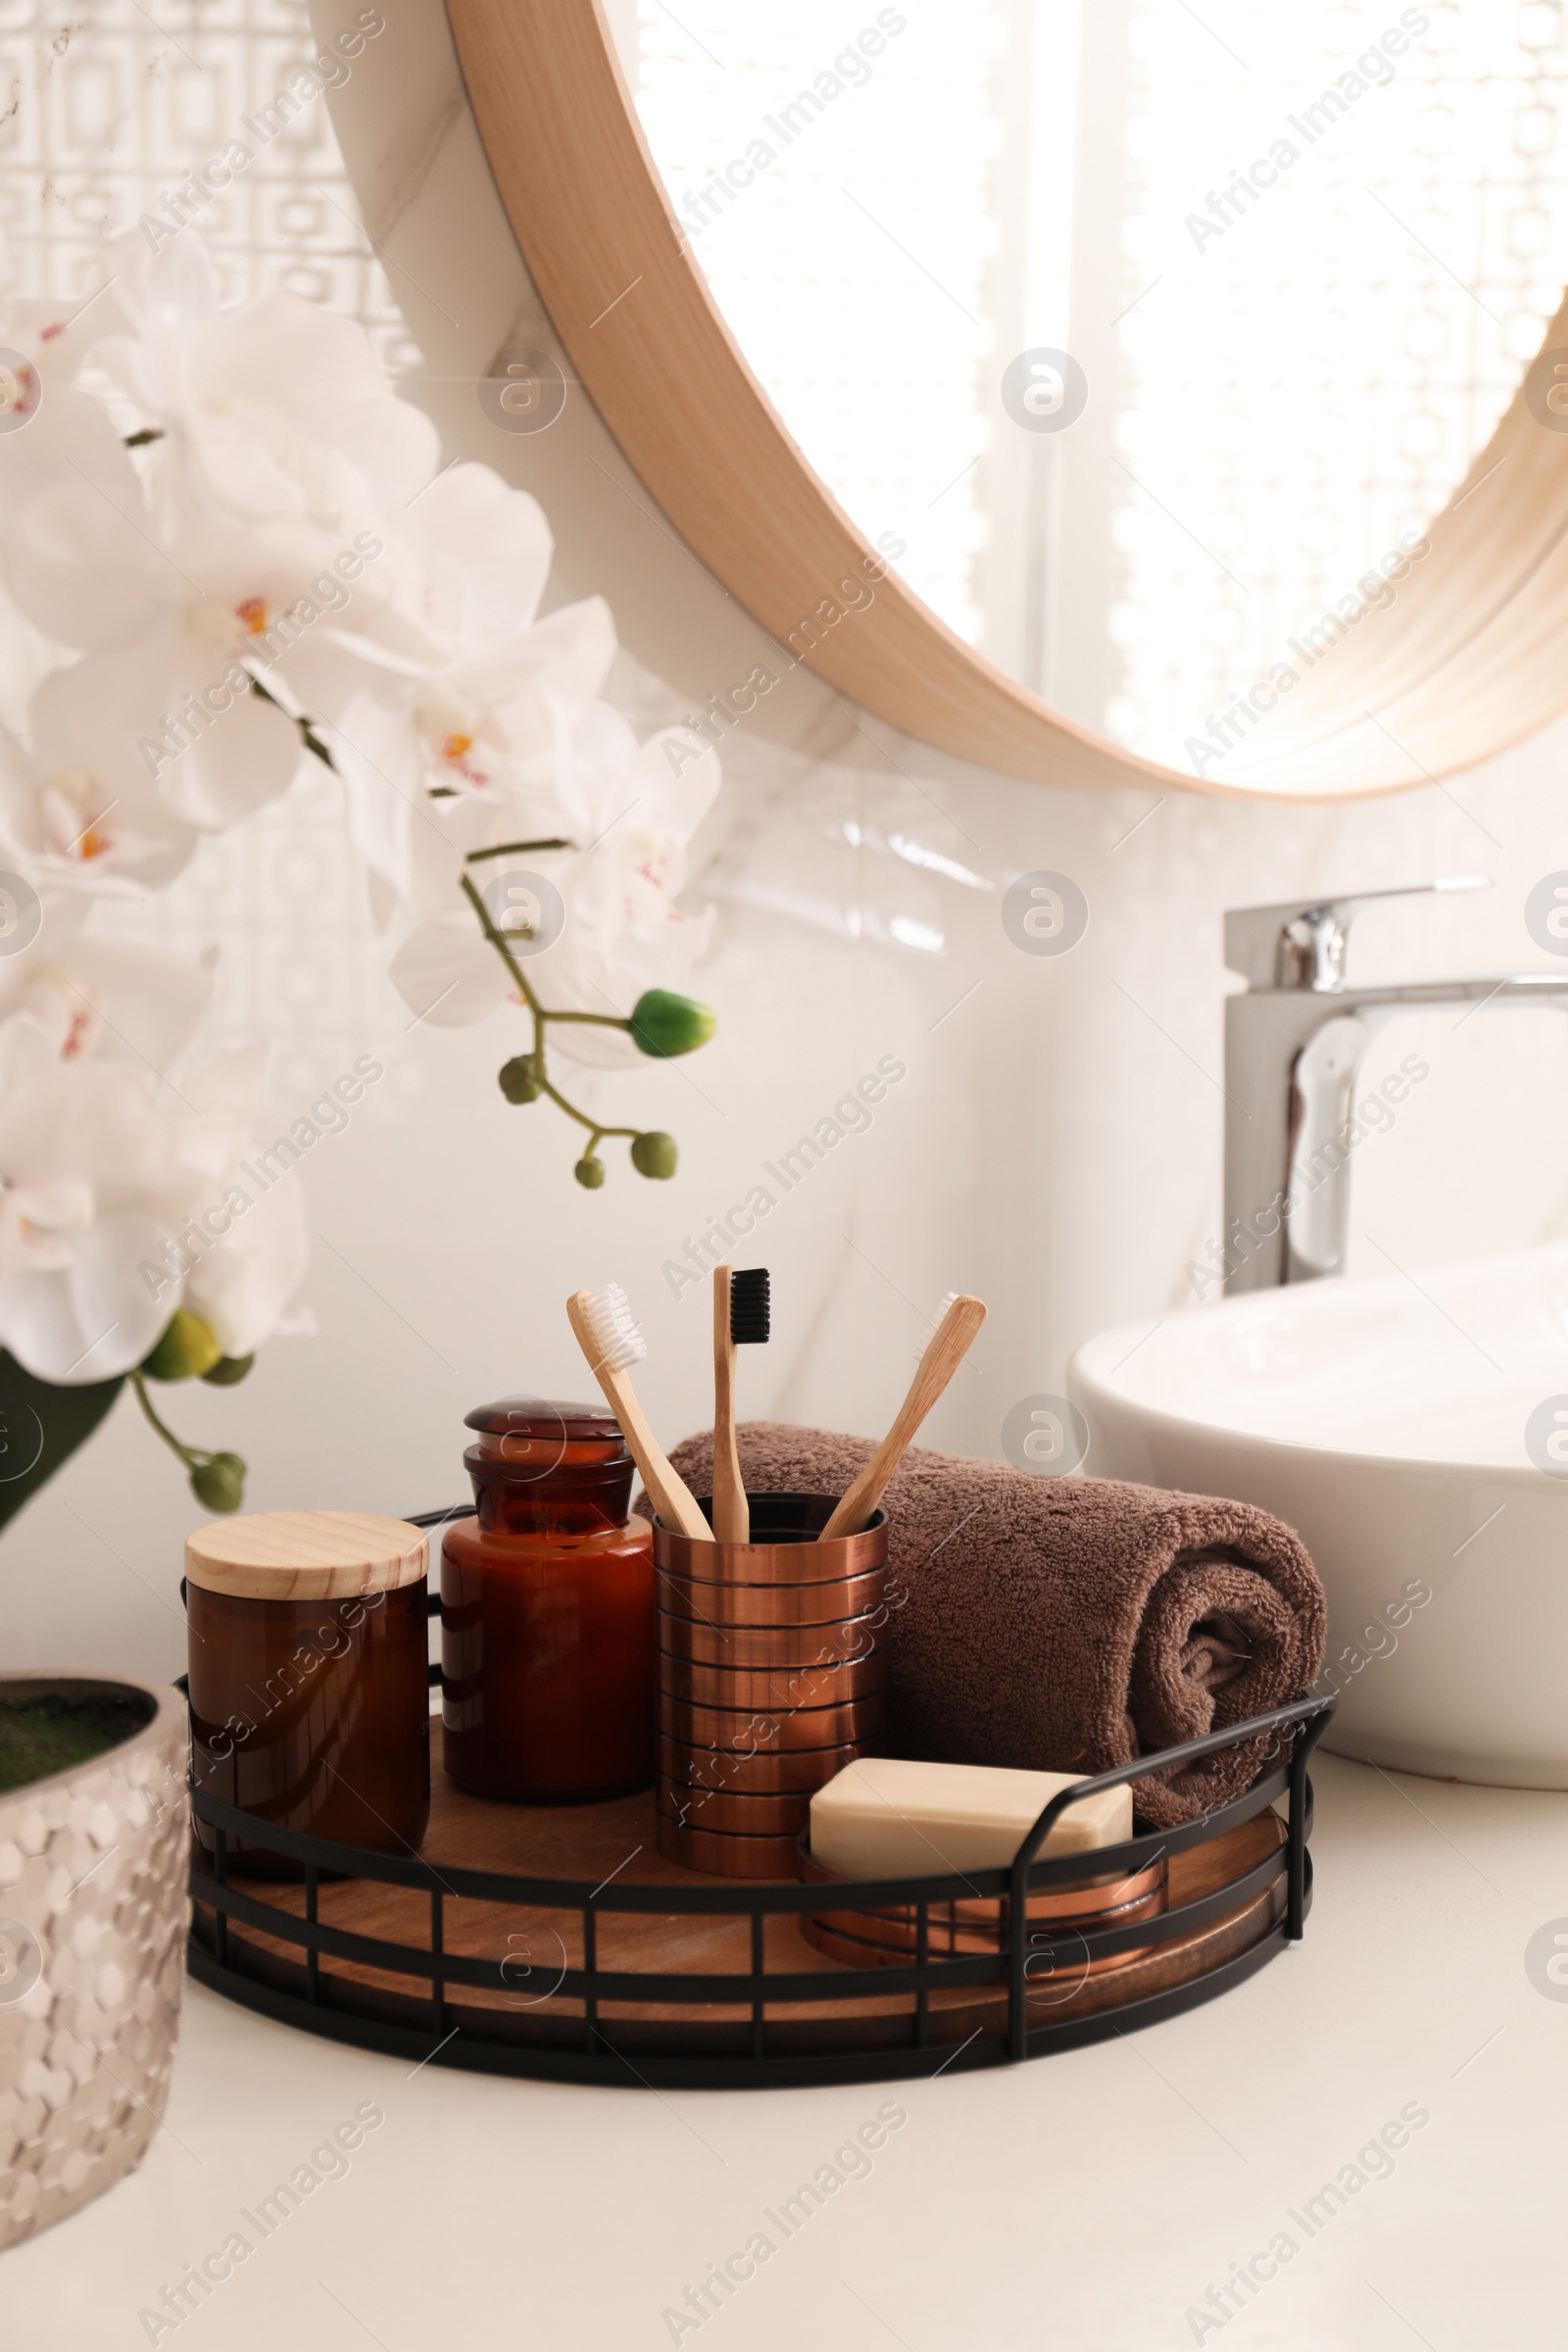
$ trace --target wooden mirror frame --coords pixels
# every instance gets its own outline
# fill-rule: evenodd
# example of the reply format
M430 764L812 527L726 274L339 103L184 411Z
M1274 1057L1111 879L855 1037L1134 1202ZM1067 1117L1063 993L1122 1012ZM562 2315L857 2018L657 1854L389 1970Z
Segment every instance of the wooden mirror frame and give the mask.
M600 0L447 0L452 29L482 142L519 247L566 353L628 462L700 561L772 637L856 704L938 750L1011 775L1054 784L1325 800L1407 789L1468 769L1532 735L1568 707L1568 424L1545 426L1544 384L1568 335L1567 301L1488 447L1424 537L1431 553L1389 605L1365 610L1322 677L1304 675L1261 760L1243 747L1234 782L1200 778L1139 757L1051 707L965 644L890 569L809 465L744 358L690 249L642 130ZM840 582L872 600L839 603Z

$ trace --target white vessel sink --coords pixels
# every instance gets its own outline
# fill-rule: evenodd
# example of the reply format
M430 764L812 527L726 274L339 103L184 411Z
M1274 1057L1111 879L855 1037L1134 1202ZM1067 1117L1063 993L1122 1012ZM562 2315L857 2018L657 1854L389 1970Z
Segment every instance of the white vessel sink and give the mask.
M1554 1248L1383 1279L1332 1280L1261 1292L1102 1334L1079 1350L1068 1372L1069 1393L1090 1426L1089 1474L1251 1500L1298 1530L1319 1568L1329 1600L1328 1671L1343 1696L1325 1745L1391 1768L1492 1785L1568 1789L1568 1249ZM1555 1424L1550 1400L1560 1401L1562 1473L1536 1464Z

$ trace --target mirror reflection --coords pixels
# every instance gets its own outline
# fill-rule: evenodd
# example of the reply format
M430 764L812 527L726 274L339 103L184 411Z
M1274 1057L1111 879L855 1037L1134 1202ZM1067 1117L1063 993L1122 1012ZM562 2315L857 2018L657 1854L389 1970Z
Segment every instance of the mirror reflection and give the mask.
M658 168L729 324L808 459L866 535L953 629L1015 679L1132 749L1220 782L1236 745L1223 715L1238 695L1303 675L1321 646L1392 599L1425 554L1424 526L1461 481L1537 351L1568 275L1568 205L1558 115L1568 70L1560 6L1310 0L1288 12L1255 0L994 0L977 7L809 0L765 13L737 0L615 0L613 31Z

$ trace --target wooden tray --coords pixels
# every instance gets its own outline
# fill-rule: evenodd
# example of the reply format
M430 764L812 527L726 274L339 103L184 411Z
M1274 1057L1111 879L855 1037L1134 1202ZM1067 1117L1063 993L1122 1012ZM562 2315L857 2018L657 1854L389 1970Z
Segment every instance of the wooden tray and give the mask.
M653 1790L592 1806L527 1807L489 1802L451 1787L442 1771L440 1725L432 1724L433 1807L420 1857L426 1864L583 1882L712 1886L716 1882L659 1854ZM443 1952L504 1962L505 1992L446 1983L445 2021L471 2042L576 2051L585 2039L584 2001L556 1992L563 1970L584 1966L582 1910L505 1905L448 1894L441 1904ZM766 1918L763 1961L768 1972L832 1975L844 1989L828 2002L766 2001L767 2048L778 2055L909 2047L916 1996L879 1988L879 1970L843 1966L808 1943L795 1915ZM318 2003L322 2032L340 2032L345 2013L428 2034L432 2010L428 1981L322 1952L313 1982L298 1948L262 1928L229 1919L224 1962L199 1970L226 1990L235 1976L296 2000ZM1101 1976L1042 1985L1027 2000L1031 2028L1125 2006L1213 1973L1267 1937L1286 1912L1284 1872L1213 1920ZM746 1973L754 1966L746 1916L596 1911L597 1968L645 1974ZM744 2052L753 2038L751 2004L600 2000L599 2031L614 2051ZM322 1925L431 1951L431 1898L424 1890L323 1876L315 1892ZM1172 1910L1240 1882L1285 1842L1285 1823L1269 1808L1231 1830L1170 1855L1169 1903ZM928 2042L953 2045L1007 2026L1004 1984L935 1988L929 1995ZM234 1878L231 1886L300 1919L308 1914L304 1885ZM215 1950L213 1914L198 1900L193 1944L198 1961Z

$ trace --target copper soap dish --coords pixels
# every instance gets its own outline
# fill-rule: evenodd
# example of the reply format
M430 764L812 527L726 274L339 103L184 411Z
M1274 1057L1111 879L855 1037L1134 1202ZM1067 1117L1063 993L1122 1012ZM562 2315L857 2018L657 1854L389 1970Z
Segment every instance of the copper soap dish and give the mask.
M1168 1866L1163 1852L1137 1872L1090 1877L1029 1894L1025 1907L1033 1943L1055 1943L1089 1932L1123 1928L1162 1914L1167 1905ZM897 1903L882 1907L815 1912L801 1919L802 1936L826 1955L854 1966L905 1966L919 1950L918 1907ZM930 1901L926 1908L927 1952L933 1957L996 1954L1007 1946L1007 1896L998 1896ZM1091 1959L1086 1943L1081 1964L1072 1956L1055 1970L1055 1975L1091 1975L1121 1967L1140 1957L1147 1946L1134 1946ZM803 1839L800 1870L802 1881L828 1888L848 1883L816 1865Z

